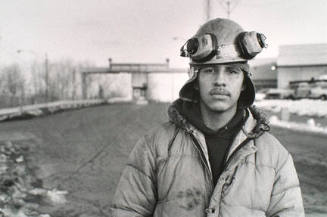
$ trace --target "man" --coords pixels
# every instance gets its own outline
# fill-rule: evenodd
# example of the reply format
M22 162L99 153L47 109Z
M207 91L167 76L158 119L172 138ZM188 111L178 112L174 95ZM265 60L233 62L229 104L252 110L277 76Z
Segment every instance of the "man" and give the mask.
M170 122L142 138L136 145L131 154L118 186L112 206L112 213L114 217L139 217L143 216L166 217L257 217L267 216L272 217L299 217L304 216L303 204L297 174L295 170L292 158L286 149L269 132L269 127L260 113L252 106L255 96L254 86L250 78L249 68L247 61L259 53L266 46L264 35L254 32L246 32L236 23L230 20L217 18L204 24L192 39L188 40L181 50L181 55L191 57L190 67L191 77L180 91L180 97L169 109Z

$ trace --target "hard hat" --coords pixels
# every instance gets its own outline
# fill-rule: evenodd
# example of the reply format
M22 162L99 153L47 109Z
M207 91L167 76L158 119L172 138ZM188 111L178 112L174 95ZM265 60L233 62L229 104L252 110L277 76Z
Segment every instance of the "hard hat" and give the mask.
M190 57L190 78L181 89L179 95L182 100L191 101L196 101L193 94L196 94L194 87L194 81L196 80L200 67L204 65L237 63L244 63L244 82L246 86L246 90L242 91L239 100L239 104L246 107L250 106L254 102L255 96L255 89L250 77L249 68L247 61L251 59L261 52L263 48L267 46L265 42L266 37L263 34L252 31L253 32L245 32L241 26L235 22L228 19L217 18L207 22L203 25L200 28L195 35L184 44L181 49L181 56L186 57Z
M190 65L217 64L222 63L241 62L245 62L250 59L251 59L261 52L263 48L267 46L265 42L266 37L262 34L254 31L249 32L245 32L241 26L233 21L228 19L217 18L209 21L202 25L195 35L184 44L181 49L181 56L190 57L191 60Z

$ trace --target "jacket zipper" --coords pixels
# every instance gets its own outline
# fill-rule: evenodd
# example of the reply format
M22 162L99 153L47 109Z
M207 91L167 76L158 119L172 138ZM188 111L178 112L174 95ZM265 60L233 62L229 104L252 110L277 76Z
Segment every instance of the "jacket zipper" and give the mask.
M193 133L190 133L192 140L193 140L196 147L200 155L201 160L203 164L204 164L207 171L210 175L210 179L211 183L213 182L212 173L210 170L209 166L202 149L198 141L195 137ZM251 139L252 138L246 138L233 152L227 160L228 154L227 152L224 160L225 164L224 164L222 172L224 172L227 168L230 162L238 151L248 143ZM212 189L212 184L211 187Z
M239 150L247 144L251 139L252 138L246 138L232 153L228 159L227 161L228 153L226 153L224 161L225 163L223 167L223 168L222 172L226 170L231 160Z
M194 135L193 133L190 133L192 139L200 155L201 160L205 167L210 177L210 192L212 191L214 186L213 186L212 182L213 184L212 172L211 172L207 162L203 151L198 141ZM227 168L227 167L237 152L251 140L251 138L246 138L233 152L227 160L228 154L226 154L224 161L225 163L222 171L224 172ZM206 213L211 213L213 208L207 208L206 211Z
M212 191L213 186L212 181L213 183L212 173L209 167L208 163L206 159L203 151L198 141L195 137L194 134L190 133L192 134L190 134L193 141L200 155L201 160L205 167L210 178L210 187L211 187L210 191Z

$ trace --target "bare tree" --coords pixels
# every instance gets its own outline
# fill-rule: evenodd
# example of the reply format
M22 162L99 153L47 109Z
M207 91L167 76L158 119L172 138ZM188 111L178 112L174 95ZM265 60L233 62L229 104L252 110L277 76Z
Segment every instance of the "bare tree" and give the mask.
M31 70L31 89L32 89L30 97L31 101L31 104L44 102L45 99L44 94L45 96L45 83L44 68L44 64L36 61L32 63Z
M17 63L5 66L0 69L0 107L16 106L26 104L42 103L48 100L52 101L56 100L77 99L82 97L82 91L81 87L82 82L79 74L81 68L90 67L94 65L87 61L79 62L75 62L70 59L64 59L55 62L53 61L49 61L48 68L48 76L46 76L44 61L35 61L31 63L29 80L25 77ZM99 85L96 80L92 76L88 76L86 83L88 87Z
M44 101L45 99L46 84L48 84L47 90L48 96L49 101L69 99L75 99L78 94L76 91L76 69L80 63L75 63L69 59L62 59L62 60L54 62L53 61L49 62L48 69L48 77L46 78L44 71L44 65L41 63L35 63L32 68L32 74L34 93L35 97L39 96L43 94Z
M1 79L1 88L2 96L5 97L9 98L9 106L14 106L20 104L20 105L24 104L25 98L25 80L18 65L19 64L12 64L5 67L1 70L0 81Z
M72 86L73 74L75 67L73 61L69 59L65 59L60 61L51 63L51 66L49 80L49 94L52 99L52 100L59 99L70 99L71 97L73 85Z

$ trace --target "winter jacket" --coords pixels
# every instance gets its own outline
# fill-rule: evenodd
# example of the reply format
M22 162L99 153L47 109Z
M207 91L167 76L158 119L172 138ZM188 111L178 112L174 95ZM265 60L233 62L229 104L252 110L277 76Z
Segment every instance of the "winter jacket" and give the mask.
M233 141L230 148L224 169L215 187L213 186L211 170L204 136L181 116L176 109L170 107L170 122L164 124L158 129L142 138L136 145L131 153L126 167L119 182L113 201L111 209L113 217L141 217L145 216L162 217L263 217L303 217L304 213L302 198L297 175L292 158L288 151L280 144L278 140L267 131L267 125L254 109L250 109L250 114L244 125Z

